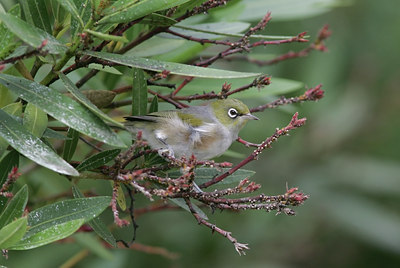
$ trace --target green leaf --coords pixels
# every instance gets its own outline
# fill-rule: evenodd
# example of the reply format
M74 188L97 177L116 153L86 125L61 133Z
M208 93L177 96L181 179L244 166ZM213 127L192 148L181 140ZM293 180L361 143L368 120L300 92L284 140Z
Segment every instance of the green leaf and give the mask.
M177 6L189 1L190 0L153 0L131 1L127 1L121 0L116 2L111 6L104 11L105 16L97 22L100 24L105 23L116 23L127 22L135 20L141 18L154 12L167 9L172 7Z
M116 240L113 235L109 230L102 220L98 217L96 217L91 220L88 223L97 234L105 241L115 248L116 246L117 248ZM84 196L78 188L74 185L72 188L72 192L75 198L84 198Z
M157 36L155 36L147 40L125 53L126 57L131 55L139 57L147 57L166 53L174 50L178 48L183 45L186 41L185 40L168 38L164 38Z
M42 137L47 138L57 139L62 140L69 140L72 139L64 135L59 133L56 131L49 128L46 128L46 129L43 134Z
M121 184L119 184L117 190L117 202L122 211L125 211L127 207L126 202L125 195Z
M163 26L169 26L173 25L177 23L177 21L169 17L156 13L153 13L143 18L140 22L142 24L148 24L158 26L156 27Z
M27 217L23 217L16 220L10 223L0 230L0 248L3 249L7 249L11 247L17 243L23 237L26 232L27 228Z
M2 186L5 182L7 178L9 173L13 167L18 167L19 165L19 154L16 150L12 150L5 156L3 158L0 162L0 185ZM0 212L2 212L8 200L5 196L0 196ZM11 185L7 191L11 191L13 185Z
M57 0L64 8L64 9L68 11L75 20L77 20L82 28L84 27L84 23L75 4L72 0Z
M8 56L15 48L14 44L18 44L14 42L13 43L14 36L12 33L2 21L0 24L0 59L2 59ZM21 13L20 7L19 5L15 5L9 10L8 14L20 17ZM1 106L1 101L0 103L0 108ZM1 93L1 89L0 88L0 93ZM1 94L0 95L1 98Z
M213 23L206 23L194 25L187 26L178 24L170 28L174 31L188 36L194 36L200 39L213 39L220 38L224 36L232 36L237 37L236 34L240 33L249 28L250 23L242 22L217 22ZM240 34L239 37L243 37Z
M145 115L147 112L147 83L143 69L133 68L133 76L132 97L132 115Z
M246 30L250 25L250 23L240 22L218 22L214 23L207 23L187 26L178 24L170 29L185 35L191 36L195 36L197 38L205 38L209 39L218 38L225 36L238 38L243 37L243 34L238 34ZM266 35L252 35L248 37L251 39L268 39L272 40L283 39L290 39L296 36Z
M187 205L184 199L182 198L172 198L174 199L169 199L169 200L185 210L189 212L190 212L190 208ZM206 220L208 220L208 218L207 216L197 205L193 204L192 205L193 208L200 217Z
M68 140L64 143L63 152L63 159L67 160L65 161L70 161L72 158L75 152L79 138L79 132L69 127L67 135Z
M102 245L98 239L95 239L94 235L90 233L85 233L79 232L74 235L76 242L93 253L99 257L104 259L107 260L112 260L113 258L113 254Z
M22 103L20 102L15 102L17 103L12 103L2 108L2 110L6 112L11 115L20 116L22 115ZM0 138L0 157L9 145L7 141L1 137Z
M50 5L51 10L50 14L54 17L55 21L55 24L60 25L61 25L64 20L67 19L68 15L67 17L66 11L62 6L58 0L49 0L48 3L49 7ZM69 17L68 19L70 19Z
M109 205L111 201L111 198L107 196L99 196L97 197L82 198L65 200L61 201L45 206L44 206L29 213L28 218L28 224L30 227L24 238L25 239L44 230L56 225L74 220L81 219L86 222L96 217L104 211Z
M46 2L43 0L29 0L27 1L23 0L19 0L20 3L24 12L25 18L25 19L28 23L37 27L49 33L52 33L51 24L48 15L47 11Z
M14 219L19 218L23 215L24 210L28 200L28 189L27 185L24 185L15 195L10 201L7 205L6 207L0 215L0 229L14 220Z
M63 82L69 92L78 100L92 112L100 118L116 126L123 128L123 124L120 123L112 119L95 106L84 94L80 92L78 88L75 85L68 77L61 73L60 72L59 76Z
M36 248L53 242L67 237L71 235L77 231L84 223L84 219L78 219L52 225L48 228L28 237L24 236L18 243L12 246L8 248L11 250L26 250Z
M149 113L158 112L158 97L156 96L154 96L150 105L149 109Z
M121 150L119 149L112 149L114 150L109 150L101 152L90 157L81 162L76 168L79 172L94 169L98 167L102 166L107 163L114 159L119 154Z
M84 106L52 89L35 82L26 79L4 74L0 74L0 83L7 87L20 96L20 98L32 103L53 117L72 128L92 138L117 147L125 147L125 145L115 133L110 128L110 127Z
M152 59L142 58L137 57L133 56L121 55L103 52L98 52L86 51L82 53L84 54L99 58L116 63L127 66L148 70L161 72L165 70L170 71L171 74L176 74L180 75L197 77L214 78L233 78L250 77L254 77L260 75L259 73L250 73L230 71L222 70L218 69L198 67L194 66L171 62L165 62Z
M14 148L23 155L35 162L43 166L60 173L75 176L80 175L77 171L60 157L51 149L38 138L29 133L24 127L4 111L0 110L0 135Z
M84 31L102 40L113 41L125 43L127 43L129 40L124 36L111 35L99 32L93 31L94 30L85 29Z
M12 103L2 108L2 110L6 112L11 115L13 115L19 117L22 115L22 104L19 100L19 102Z
M22 40L35 48L40 47L43 41L47 39L47 43L44 49L48 51L52 54L61 54L65 52L67 48L51 35L48 33L27 23L24 21L12 15L8 14L0 14L0 18L7 27L11 31Z
M108 66L104 66L96 63L91 63L93 64L89 64L87 68L109 73L118 75L122 75L122 73L120 71L113 67Z
M73 0L75 6L78 10L78 11L79 16L82 20L84 26L89 20L91 16L91 0ZM74 38L78 32L79 31L83 28L81 22L78 20L74 19L74 17L72 17L71 22L71 34L72 32L71 37Z
M221 175L226 172L230 170L229 168L223 168L219 170L214 168L196 168L195 171L195 182L199 185L209 181L215 177ZM226 178L220 182L219 183L220 185L225 184L237 183L246 178L248 178L252 177L255 173L255 171L247 170L243 169L239 169L231 175ZM177 178L181 176L182 175L180 171L172 171L167 173L169 177L173 178Z
M43 134L47 126L48 121L47 114L40 109L38 108L34 105L30 103L28 103L24 111L23 124L27 130L37 137L40 138Z

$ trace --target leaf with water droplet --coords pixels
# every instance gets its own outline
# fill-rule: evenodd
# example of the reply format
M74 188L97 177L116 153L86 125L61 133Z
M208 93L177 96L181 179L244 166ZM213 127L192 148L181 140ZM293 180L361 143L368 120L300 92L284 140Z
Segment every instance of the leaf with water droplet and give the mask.
M90 110L99 117L104 120L112 124L121 128L124 128L123 124L120 123L114 120L104 113L99 109L83 94L82 94L72 81L65 75L61 73L60 72L59 76L63 82L69 92L78 100Z
M53 242L58 240L63 239L71 235L77 231L84 223L84 219L77 219L53 225L48 228L41 231L33 235L28 237L25 236L17 243L7 249L11 250L26 250L36 248Z
M29 132L19 123L8 114L2 110L0 110L0 136L6 140L10 145L23 155L42 166L46 167L59 173L75 176L80 175L77 171L38 138Z
M3 249L8 249L14 245L19 241L20 241L26 232L27 228L27 217L22 217L10 223L4 227L0 230L0 248Z
M0 14L0 18L7 27L12 32L22 40L30 45L36 49L42 45L43 41L47 40L47 45L43 48L52 54L59 54L64 53L68 48L65 46L56 39L53 36L46 32L29 24L26 22L12 15L8 14Z
M116 241L116 240L113 235L109 230L102 220L98 217L95 217L95 218L89 221L88 223L93 229L101 238L112 246L115 247L117 246ZM75 184L72 187L72 192L75 198L84 198L84 196Z
M129 55L122 55L103 52L84 51L83 54L95 57L109 61L126 66L138 68L148 70L161 72L166 70L173 74L188 76L210 78L235 78L252 77L259 76L261 73L251 73L231 71L209 68L200 67L178 63L172 62L168 62L160 61L152 59L142 58Z
M178 6L191 0L143 0L141 1L118 1L106 9L104 11L105 16L97 22L100 24L105 23L116 23L127 22L135 20L141 18L154 12L167 9L173 7Z
M97 197L81 198L65 200L41 207L29 213L28 218L28 223L30 227L24 238L24 239L44 230L50 228L55 225L78 219L82 219L86 222L96 217L106 209L110 205L111 197L105 196L99 196Z
M7 205L3 212L1 213L0 218L0 229L2 228L16 218L18 218L22 216L26 205L28 200L28 189L27 185L24 185L14 196Z
M28 103L25 108L23 120L23 124L27 130L37 137L40 138L43 134L47 126L48 121L47 114L37 107L31 103Z
M47 113L61 122L90 137L108 144L118 147L127 147L114 132L110 128L110 127L97 116L87 108L81 104L62 94L50 88L33 81L28 80L23 78L5 74L0 74L0 83L2 84L17 94L23 99L34 104Z
M111 150L103 151L88 158L82 161L76 168L79 172L85 171L87 170L94 169L103 165L104 165L114 159L119 154L121 150L119 149L115 149Z

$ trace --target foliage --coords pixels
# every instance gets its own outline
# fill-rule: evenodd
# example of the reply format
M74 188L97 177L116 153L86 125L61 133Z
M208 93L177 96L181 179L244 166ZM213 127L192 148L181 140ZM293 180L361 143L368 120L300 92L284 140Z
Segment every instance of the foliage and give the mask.
M124 246L135 248L137 208L134 201L142 195L155 203L143 208L152 211L183 208L191 213L199 223L226 237L241 255L248 248L247 244L240 243L228 232L210 223L203 207L233 211L253 209L295 215L292 207L300 205L309 197L294 188L288 188L285 193L272 196L261 193L251 196L262 186L248 179L255 173L241 168L256 159L279 138L304 125L306 119L294 114L287 125L272 133L259 144L251 143L239 138L239 142L256 149L236 165L226 162L200 161L192 157L179 159L158 156L138 134L133 144L120 119L127 114L140 115L173 105L177 108L183 108L193 101L235 97L263 102L250 109L252 113L296 103L320 100L324 93L319 85L308 89L297 96L295 92L303 87L302 82L272 77L263 73L228 70L209 66L225 60L245 60L250 63L266 66L309 55L312 51L326 51L324 42L330 35L328 28L324 26L311 42L304 31L292 36L261 34L280 6L276 4L270 13L251 16L259 22L244 22L254 10L254 1L223 1L153 0L135 1L33 0L19 3L0 13L0 106L0 178L2 182L1 195L10 201L2 200L0 220L0 244L4 250L26 250L38 247L69 237L77 231L92 230L111 247ZM41 183L45 185L60 178L57 173L68 179L68 189L60 194L39 196L40 190L28 179L19 184L19 170L29 177L29 169L52 171ZM123 237L121 244L98 216L110 205L114 221L118 227L133 224L133 240ZM254 49L294 43L308 43L295 51L260 59L250 58ZM72 238L96 254L109 258L104 248L92 244L100 242L90 235L90 243L77 234ZM301 16L309 16L330 10L329 5L321 7L322 1L315 0L304 6ZM78 189L95 180L112 181L112 186L85 189L84 194ZM298 18L299 12L284 13L279 19ZM205 190L214 187L209 192L192 190L195 182ZM289 93L293 96L273 100L273 96ZM16 195L10 193L14 184L19 186ZM28 186L32 189L27 209ZM19 165L20 154L28 158Z

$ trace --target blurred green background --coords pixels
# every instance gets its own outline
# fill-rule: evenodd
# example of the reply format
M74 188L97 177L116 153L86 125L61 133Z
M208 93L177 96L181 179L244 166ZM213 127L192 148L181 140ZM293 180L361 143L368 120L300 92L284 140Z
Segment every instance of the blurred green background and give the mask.
M251 249L246 256L239 257L229 242L217 234L212 235L209 229L197 225L193 217L185 212L169 211L150 213L138 218L139 227L137 241L142 244L161 247L180 256L176 260L132 250L113 250L113 259L105 260L91 254L75 267L309 267L398 267L400 260L400 144L398 140L400 129L398 116L400 104L400 15L400 0L377 1L371 0L356 0L347 6L340 6L317 16L287 21L272 20L263 34L296 34L305 30L314 38L323 24L329 24L333 36L326 42L329 50L325 53L313 52L308 57L291 60L272 66L259 67L241 62L222 62L214 65L225 68L250 71L260 71L271 75L301 81L310 88L322 82L326 97L316 103L307 103L257 114L262 120L250 123L240 135L251 142L259 142L273 133L274 129L286 125L295 111L308 118L307 124L300 129L293 131L290 137L284 137L263 153L258 160L245 168L257 171L253 179L263 185L261 191L270 195L285 193L286 182L291 187L298 187L310 196L303 206L295 208L297 216L267 214L260 211L248 211L240 213L216 212L209 217L211 222L226 230L230 230L239 242L248 243ZM55 244L24 252L10 252L8 261L0 262L10 267L57 267L82 249L81 244ZM284 53L290 49L296 51L307 45L291 44L257 49L254 53ZM247 154L252 151L236 143L231 149ZM130 229L115 231L123 237L131 234ZM261 104L255 101L246 100L248 106ZM146 204L145 200L138 200L138 206ZM44 177L31 179L39 181ZM239 159L227 159L234 162Z

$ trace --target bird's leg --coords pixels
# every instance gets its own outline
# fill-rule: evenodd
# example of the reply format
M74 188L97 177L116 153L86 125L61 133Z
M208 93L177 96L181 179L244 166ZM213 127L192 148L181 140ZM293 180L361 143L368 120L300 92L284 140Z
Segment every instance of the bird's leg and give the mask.
M169 159L168 158L170 157L175 158L174 156L174 152L171 147L167 144L165 140L159 137L157 137L158 140L168 148L162 148L158 149L158 153L161 157Z

